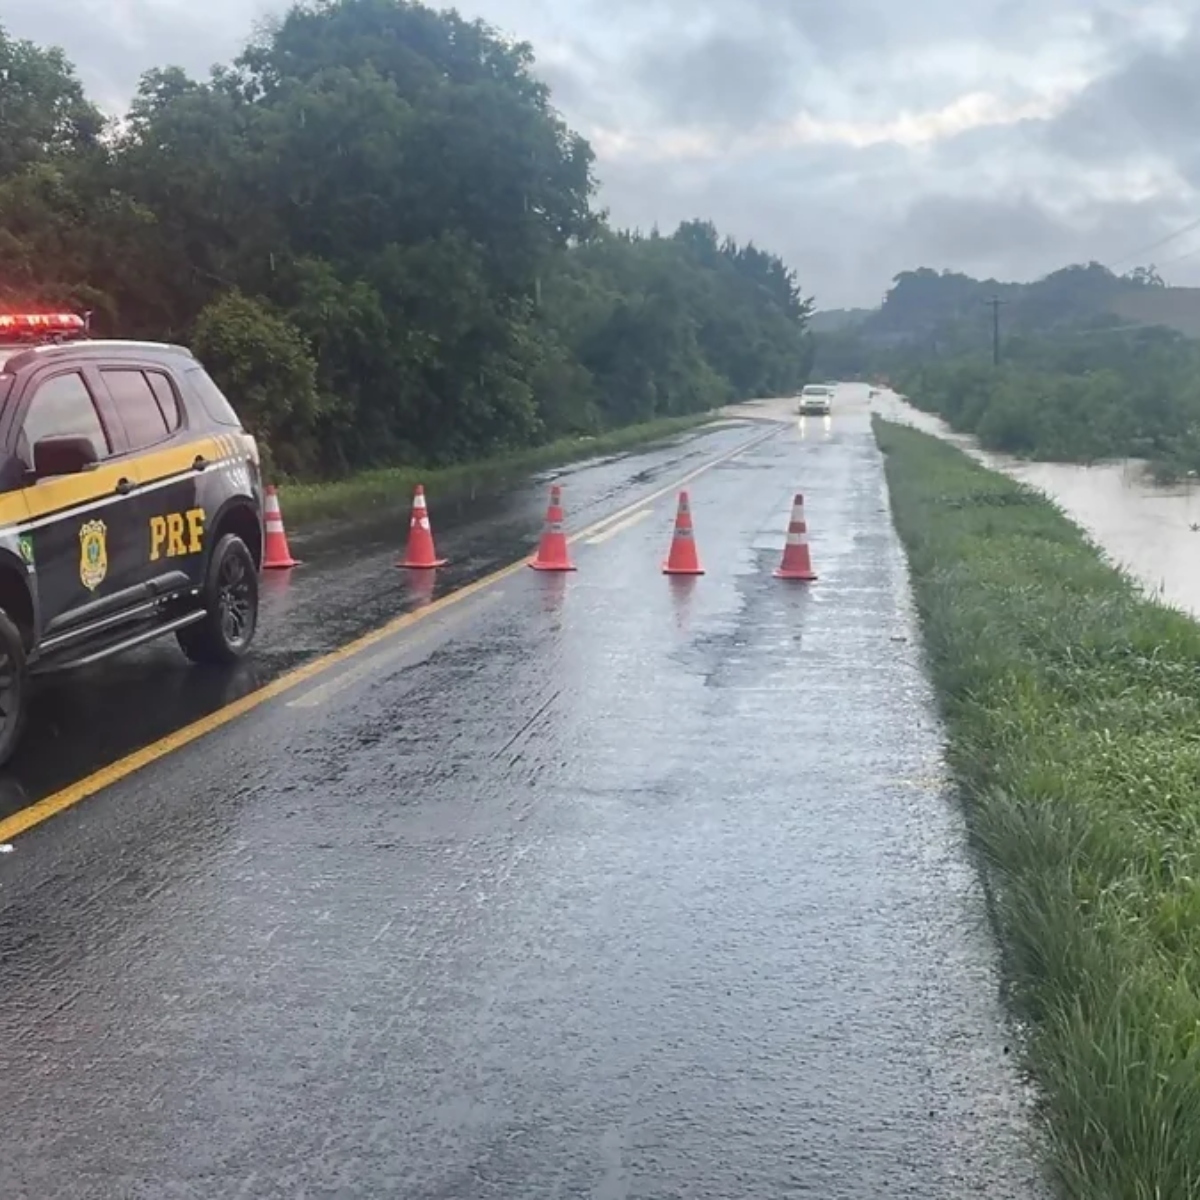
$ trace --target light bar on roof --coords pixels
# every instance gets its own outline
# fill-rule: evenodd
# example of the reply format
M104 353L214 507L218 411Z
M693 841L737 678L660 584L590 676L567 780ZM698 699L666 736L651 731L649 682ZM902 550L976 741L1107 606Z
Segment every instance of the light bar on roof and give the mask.
M0 313L0 335L52 336L58 334L83 333L86 329L86 323L80 315L71 313L18 313L12 314Z

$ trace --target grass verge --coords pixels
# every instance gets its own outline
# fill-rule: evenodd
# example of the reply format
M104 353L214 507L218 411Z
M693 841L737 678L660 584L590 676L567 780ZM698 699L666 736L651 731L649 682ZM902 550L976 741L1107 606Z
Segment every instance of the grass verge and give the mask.
M568 438L478 461L437 468L407 467L386 468L360 473L342 480L322 483L290 483L279 486L280 498L290 529L334 518L358 516L392 506L408 505L417 482L445 496L493 488L534 471L585 458L616 452L671 437L720 418L716 412L668 418L627 426L590 438Z
M950 759L982 861L1015 1004L1030 1024L1029 1064L1040 1084L1054 1165L1067 1195L1092 1200L1169 1200L1200 1196L1200 625L1142 596L1051 503L930 436L874 418L884 455L896 526L907 548L930 667L948 725Z

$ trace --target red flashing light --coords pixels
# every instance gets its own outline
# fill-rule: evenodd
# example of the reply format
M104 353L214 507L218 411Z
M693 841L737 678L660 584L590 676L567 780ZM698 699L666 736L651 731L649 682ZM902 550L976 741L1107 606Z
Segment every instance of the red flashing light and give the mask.
M0 313L0 337L6 334L30 337L81 334L86 331L86 322L81 316L71 313L28 313L8 314Z

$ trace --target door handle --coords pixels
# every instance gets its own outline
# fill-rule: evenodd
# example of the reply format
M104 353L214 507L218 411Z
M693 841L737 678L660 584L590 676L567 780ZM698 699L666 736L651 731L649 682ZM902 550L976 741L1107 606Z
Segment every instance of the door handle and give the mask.
M209 461L202 455L197 455L192 464L192 469L197 472L202 471L209 465Z
M121 477L115 485L115 491L122 495L126 495L133 491L137 486L135 482L125 477Z

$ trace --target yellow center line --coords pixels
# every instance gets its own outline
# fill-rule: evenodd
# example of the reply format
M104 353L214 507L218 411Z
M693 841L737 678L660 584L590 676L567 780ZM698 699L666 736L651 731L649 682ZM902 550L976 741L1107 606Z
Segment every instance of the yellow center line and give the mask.
M592 546L601 544L652 515L653 510L652 506L648 505L623 520L608 526L599 533L586 539L586 544Z
M781 424L724 454L703 464L692 471L591 526L571 536L567 541L572 542L595 535L608 526L620 522L630 515L685 485L715 467L730 461L780 433L786 426Z
M262 687L68 785L0 822L0 845L8 842L91 796L324 673L368 649L524 570L528 559L522 558L442 597L417 610L401 614L381 626L332 651L287 672ZM604 519L568 537L570 544L586 539L652 505L656 500L779 433L786 426L780 425L742 445L701 465L681 478Z

